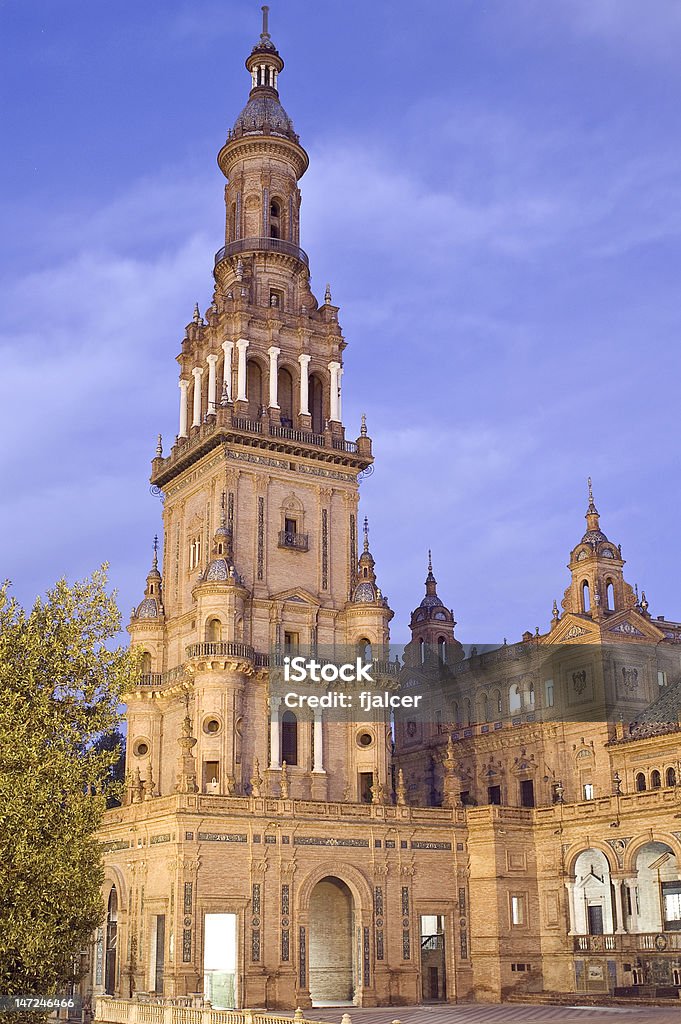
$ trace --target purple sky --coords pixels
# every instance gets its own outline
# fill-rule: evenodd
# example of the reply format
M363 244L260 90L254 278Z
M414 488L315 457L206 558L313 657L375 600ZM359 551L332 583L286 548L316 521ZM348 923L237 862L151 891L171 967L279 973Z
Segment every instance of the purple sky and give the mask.
M440 594L454 608L462 640L485 643L548 624L552 602L567 586L566 557L583 532L587 475L592 474L603 530L623 547L627 578L647 590L651 614L681 617L678 558L681 209L681 6L677 0L437 0L272 1L269 27L286 64L280 94L312 161L303 186L302 244L310 254L314 289L320 299L329 280L347 340L343 414L351 438L365 409L377 456L376 474L362 485L362 514L368 514L380 583L395 610L393 638L404 639L408 612L422 597L427 548L431 545ZM177 430L177 352L195 301L210 304L212 255L223 243L223 180L214 159L250 88L243 61L259 33L259 3L242 0L119 0L114 5L71 0L4 0L0 3L2 112L0 334L4 431L1 457L0 575L13 579L17 597L28 603L62 574L77 578L108 559L125 618L141 595L162 507L147 482L158 431L168 446Z

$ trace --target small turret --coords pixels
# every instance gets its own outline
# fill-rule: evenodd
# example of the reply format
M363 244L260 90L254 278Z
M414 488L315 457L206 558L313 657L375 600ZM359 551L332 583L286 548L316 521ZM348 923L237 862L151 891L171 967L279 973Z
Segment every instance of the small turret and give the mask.
M591 477L588 481L588 504L586 513L587 529L577 546L571 552L569 565L572 575L572 581L565 593L562 605L566 612L584 615L597 619L612 613L635 607L636 599L633 589L623 580L623 567L625 563L621 555L621 548L610 541L601 529L599 513L595 505Z
M384 600L380 590L376 585L375 562L369 548L369 529L367 516L364 520L364 540L363 551L358 562L358 581L353 591L351 599L353 603L370 603L379 600Z
M158 567L158 537L154 536L152 566L146 579L145 595L142 601L134 611L132 616L133 620L160 618L164 613L162 601L162 577Z
M417 644L421 649L421 661L424 660L426 649L431 646L438 649L440 660L453 661L463 656L463 650L454 636L455 622L452 609L447 609L437 592L437 581L433 573L432 554L429 549L427 575L425 581L425 595L418 607L412 612L410 623L413 644ZM443 649L449 647L453 649L445 658Z

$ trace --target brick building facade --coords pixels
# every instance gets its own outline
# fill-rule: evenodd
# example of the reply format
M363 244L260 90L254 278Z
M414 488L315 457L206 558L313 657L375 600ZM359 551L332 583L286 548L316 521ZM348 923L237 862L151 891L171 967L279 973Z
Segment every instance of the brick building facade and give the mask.
M104 833L106 922L95 938L91 981L95 993L205 993L216 1006L304 1007L323 999L370 1005L470 998L499 1001L510 989L607 991L617 986L677 984L681 968L681 808L675 695L681 648L681 625L653 619L624 579L621 550L603 534L591 495L584 538L571 552L571 584L548 632L490 652L464 651L429 566L425 598L411 617L412 638L400 668L388 646L391 611L378 585L367 533L359 528L358 485L374 458L366 426L348 440L342 416L343 337L329 288L320 304L311 290L307 255L300 247L300 190L308 158L278 97L283 61L270 39L266 17L261 36L246 62L253 88L217 159L225 178L225 246L215 255L213 304L187 326L179 357L179 434L166 457L159 444L151 481L164 500L162 576L155 551L144 597L130 621L131 642L143 652L143 673L128 695L127 793L123 806L107 812ZM270 686L272 668L284 651L360 650L390 693L433 678L426 715L334 721L321 710L291 712Z

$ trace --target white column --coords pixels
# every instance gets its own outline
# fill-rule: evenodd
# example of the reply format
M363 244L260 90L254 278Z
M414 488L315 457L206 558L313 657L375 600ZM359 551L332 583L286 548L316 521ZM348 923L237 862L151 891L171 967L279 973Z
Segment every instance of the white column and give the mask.
M568 897L569 927L568 935L572 936L576 935L574 898L575 886L575 881L566 881L565 886L567 890Z
M630 932L638 932L639 928L638 923L638 917L636 909L636 879L625 879L625 882L629 895L629 901L631 906L630 925Z
M278 401L278 356L281 350L274 346L268 348L269 362L269 408L279 408Z
M309 354L301 354L298 358L300 366L300 415L309 415L309 378L308 367L311 357Z
M208 370L208 383L207 414L216 413L216 366L218 358L217 354L211 354L207 356Z
M328 366L330 374L330 421L339 421L338 400L338 389L340 364L337 362L330 362Z
M247 401L247 394L246 390L247 378L246 353L249 344L248 340L243 339L239 339L236 344L238 351L237 382L237 401Z
M323 739L322 716L322 711L316 710L314 720L314 757L313 772L321 773L325 773L323 762Z
M192 426L199 426L201 422L201 380L203 373L203 368L199 367L195 367L192 371L194 379L193 406L193 417Z
M624 921L622 894L622 879L614 878L612 880L614 886L615 906L617 921L617 926L615 930L615 934L626 934L626 929Z
M229 402L232 400L232 356L234 343L230 341L225 341L222 345L224 356L223 381L223 390L226 384L226 391Z
M270 769L278 769L281 767L280 760L280 732L279 709L279 697L272 700L271 708L270 731Z
M338 369L337 382L337 405L338 421L342 423L342 398L341 379L344 371L342 366Z
M180 393L179 429L178 437L187 437L187 432L188 420L187 411L188 393L189 381L185 379L180 379L179 383Z

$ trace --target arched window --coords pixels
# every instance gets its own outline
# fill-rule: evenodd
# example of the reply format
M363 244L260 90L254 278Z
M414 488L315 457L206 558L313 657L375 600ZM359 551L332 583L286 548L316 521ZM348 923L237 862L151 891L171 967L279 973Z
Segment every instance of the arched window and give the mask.
M309 386L308 405L311 417L311 428L314 433L319 434L323 433L324 427L324 401L323 394L324 394L322 381L315 373L309 376Z
M298 723L295 715L292 711L288 710L283 714L281 721L281 760L289 766L298 764Z
M581 585L582 607L582 611L586 613L590 611L590 591L588 581L584 580Z
M661 788L661 773L657 770L653 770L651 773L651 788Z
M272 200L270 203L270 237L277 238L281 238L281 206L277 200Z
M357 652L359 657L365 662L371 661L372 657L372 648L371 641L366 638L360 638L357 642Z
M530 708L534 708L535 704L535 693L534 684L531 682L527 691L527 703Z
M465 726L472 726L472 708L470 699L466 697L464 706L465 714Z
M117 933L118 911L118 898L115 886L113 886L110 892L107 909L105 972L105 993L111 995L115 994L117 967Z
M263 402L263 388L262 371L260 365L254 360L247 360L247 383L248 415L251 420L258 419Z
M490 722L489 705L489 700L487 695L483 693L481 700L481 704L482 722Z
M231 240L236 240L238 236L237 227L237 207L236 203L232 203L230 210L230 236Z
M502 699L500 690L494 690L491 696L492 709L495 715L499 718L502 714Z
M676 786L676 772L673 767L669 767L666 771L665 779L667 787L671 787Z
M606 584L606 610L612 611L616 611L614 587L612 580L608 580Z
M520 690L518 684L513 684L509 690L509 710L511 714L515 713L521 710L522 702Z
M442 636L438 638L438 653L439 659L442 664L445 664L447 660L447 646L445 637Z
M146 675L152 673L152 660L150 652L144 651L142 655L141 666L141 670L142 674Z
M206 642L214 643L222 641L222 624L218 618L212 618L207 620L205 628L205 638Z
M545 691L545 706L549 708L554 706L554 683L553 679L546 680L544 685Z
M645 791L647 787L645 774L642 772L638 772L635 777L635 784L636 790L640 792Z
M278 401L280 409L281 422L283 426L293 427L293 380L289 371L284 368L280 368L278 372Z
M426 646L425 642L422 637L419 641L419 663L423 665L425 663L426 655Z

